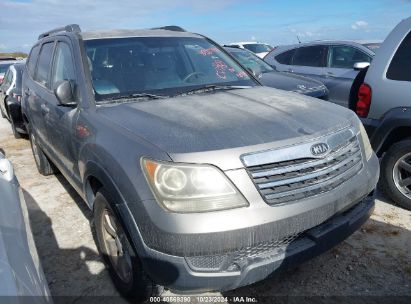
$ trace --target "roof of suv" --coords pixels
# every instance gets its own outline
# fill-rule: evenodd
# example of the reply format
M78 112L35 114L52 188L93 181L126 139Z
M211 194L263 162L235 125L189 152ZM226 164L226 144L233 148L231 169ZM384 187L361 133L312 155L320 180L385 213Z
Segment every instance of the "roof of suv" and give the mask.
M143 37L192 37L203 38L202 36L197 34L186 32L168 30L160 29L150 29L136 30L118 29L116 30L106 30L96 31L80 32L79 35L81 35L84 40L100 39L115 38Z

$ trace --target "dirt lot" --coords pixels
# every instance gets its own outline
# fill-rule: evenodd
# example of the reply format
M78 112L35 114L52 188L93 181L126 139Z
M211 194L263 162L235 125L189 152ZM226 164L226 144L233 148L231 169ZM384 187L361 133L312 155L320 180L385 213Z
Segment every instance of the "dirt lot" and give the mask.
M259 302L272 303L272 296L347 296L358 295L367 296L371 295L386 296L411 296L411 212L395 206L380 194L374 214L362 229L331 251L277 277L224 294L229 297L236 296L258 297ZM91 298L84 297L101 295L114 296L118 295L97 253L89 223L91 213L81 199L61 175L46 177L39 175L36 170L29 143L26 139L14 139L8 122L0 118L0 147L5 150L8 158L13 162L17 176L23 189L29 209L31 223L40 258L53 296L68 296L55 298L55 302L89 302ZM104 297L97 300L101 303L122 302L120 298ZM194 297L191 302L197 302Z

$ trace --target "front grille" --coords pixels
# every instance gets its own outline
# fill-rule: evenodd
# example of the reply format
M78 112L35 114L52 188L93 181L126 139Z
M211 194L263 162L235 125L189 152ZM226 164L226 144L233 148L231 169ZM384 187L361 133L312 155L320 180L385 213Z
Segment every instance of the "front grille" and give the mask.
M247 169L254 183L264 199L268 204L273 205L298 200L327 192L337 187L357 174L362 169L362 158L360 146L356 136L353 136L346 141L334 147L324 158L306 157L265 164L250 166Z

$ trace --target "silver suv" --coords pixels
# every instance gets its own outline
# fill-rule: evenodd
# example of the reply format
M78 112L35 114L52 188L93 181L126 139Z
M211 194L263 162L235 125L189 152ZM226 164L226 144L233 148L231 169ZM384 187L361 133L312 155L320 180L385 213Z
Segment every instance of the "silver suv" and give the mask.
M360 120L352 111L310 97L261 86L257 79L217 44L202 35L189 33L175 27L149 30L129 30L82 32L76 24L42 34L32 50L24 72L22 109L30 136L34 158L40 172L46 175L60 170L93 211L97 244L117 287L123 294L143 298L161 292L161 286L184 292L226 290L253 283L285 267L295 265L332 247L350 235L370 217L374 204L372 193L378 179L379 165Z
M392 199L404 208L411 209L411 83L411 18L407 18L397 25L382 44L368 70L360 73L353 86L353 91L357 92L358 98L356 103L351 104L351 108L361 117L370 137L372 145L378 156L382 157L381 169L381 184Z

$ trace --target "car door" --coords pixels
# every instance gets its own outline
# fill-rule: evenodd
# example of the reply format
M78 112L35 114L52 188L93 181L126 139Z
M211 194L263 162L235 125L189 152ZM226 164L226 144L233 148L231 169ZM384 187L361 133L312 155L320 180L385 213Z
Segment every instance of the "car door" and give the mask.
M77 107L67 106L61 105L54 92L46 102L46 106L48 109L47 119L45 121L49 139L53 147L52 154L56 164L60 169L65 170L68 175L73 176L78 171L74 165L75 161L72 142L73 134L72 130L77 116ZM50 81L53 92L61 82L65 80L70 81L74 90L77 82L75 68L71 43L69 39L59 38L55 48L54 56Z
M306 46L297 48L286 71L289 72L298 74L316 79L322 81L326 64L328 49L327 45L313 45L311 46Z
M368 55L359 49L349 45L332 45L329 49L329 53L327 62L327 66L324 77L323 82L329 90L329 100L342 106L348 107L349 97L350 91L354 80L358 73L358 71L353 68L354 64L358 62L371 62L372 58Z
M48 113L46 102L53 94L50 88L50 83L49 79L51 67L51 62L53 54L55 42L53 40L46 42L42 45L37 62L36 68L34 74L34 81L31 81L25 90L24 94L28 96L28 105L30 113L30 128L37 141L47 154L49 154L51 147L48 137L45 120L47 119Z

